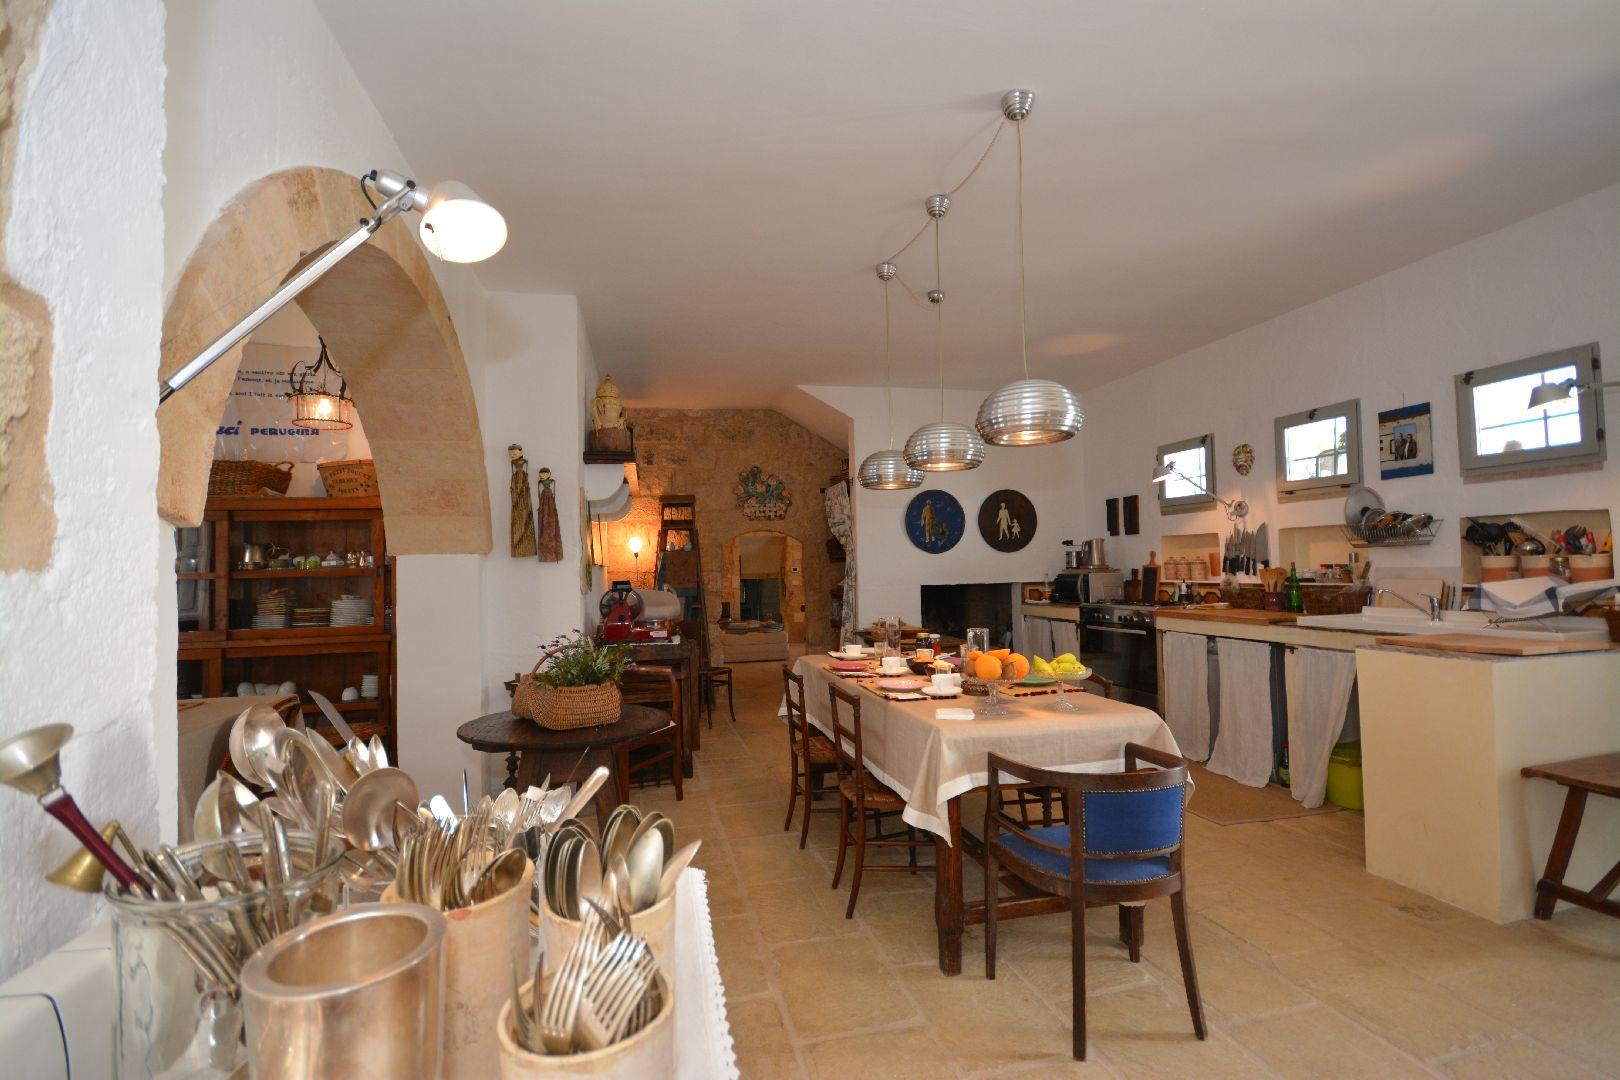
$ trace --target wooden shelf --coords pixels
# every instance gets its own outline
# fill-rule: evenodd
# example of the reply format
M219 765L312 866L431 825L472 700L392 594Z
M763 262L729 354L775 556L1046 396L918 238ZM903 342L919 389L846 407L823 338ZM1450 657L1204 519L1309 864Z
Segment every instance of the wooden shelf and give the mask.
M635 453L633 449L620 451L600 450L587 450L583 452L583 464L631 464L635 462Z
M230 576L234 579L270 579L315 578L368 577L379 575L379 569L375 567L344 567L312 569L290 569L232 570Z
M381 511L380 496L346 498L326 497L294 498L279 497L211 497L206 505L209 511L244 512L266 512L274 514L297 513L316 511L325 513L374 510Z

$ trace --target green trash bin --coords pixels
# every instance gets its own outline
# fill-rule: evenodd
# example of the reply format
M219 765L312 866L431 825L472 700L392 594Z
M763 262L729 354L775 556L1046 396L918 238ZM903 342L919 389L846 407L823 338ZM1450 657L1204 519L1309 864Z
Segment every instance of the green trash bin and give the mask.
M1326 782L1326 799L1341 808L1355 810L1364 810L1361 759L1361 749L1359 741L1337 744L1330 757Z

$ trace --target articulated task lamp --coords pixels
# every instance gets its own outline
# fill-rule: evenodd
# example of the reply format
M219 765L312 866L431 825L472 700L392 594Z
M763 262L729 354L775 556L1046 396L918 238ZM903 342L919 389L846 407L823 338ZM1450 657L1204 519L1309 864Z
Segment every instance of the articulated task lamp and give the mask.
M428 192L419 188L413 180L387 170L372 170L358 179L369 201L373 190L384 199L373 218L362 218L353 232L329 245L284 284L277 291L176 372L160 382L160 405L248 336L277 311L302 293L400 213L413 209L423 215L418 234L428 251L442 260L462 263L482 261L496 254L506 242L507 230L503 216L464 184L447 180Z

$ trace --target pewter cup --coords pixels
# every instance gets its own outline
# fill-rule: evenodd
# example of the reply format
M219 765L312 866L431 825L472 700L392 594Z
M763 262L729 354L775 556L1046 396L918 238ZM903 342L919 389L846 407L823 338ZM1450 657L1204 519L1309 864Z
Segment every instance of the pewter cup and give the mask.
M256 1080L315 1080L330 1077L434 1077L439 1074L446 929L443 913L415 904L364 904L322 918L278 938L251 959L242 973L242 1006L245 1013L250 1072Z

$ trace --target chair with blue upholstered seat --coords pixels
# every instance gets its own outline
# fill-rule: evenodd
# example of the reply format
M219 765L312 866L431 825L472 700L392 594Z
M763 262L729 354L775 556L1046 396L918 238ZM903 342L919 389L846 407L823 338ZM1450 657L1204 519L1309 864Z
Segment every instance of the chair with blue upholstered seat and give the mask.
M1120 904L1120 930L1133 962L1139 959L1142 934L1141 902L1163 896L1170 898L1181 968L1195 1034L1201 1041L1207 1034L1187 926L1182 868L1183 808L1188 769L1184 758L1132 743L1125 747L1125 772L1102 774L1075 774L1036 768L992 754L988 754L988 793L984 837L986 975L995 978L998 901L1003 874L1067 902L1071 920L1074 1059L1085 1060L1085 908ZM1030 828L1005 813L1002 789L1008 783L1041 785L1062 792L1070 813L1067 825ZM1155 767L1138 769L1139 761Z

